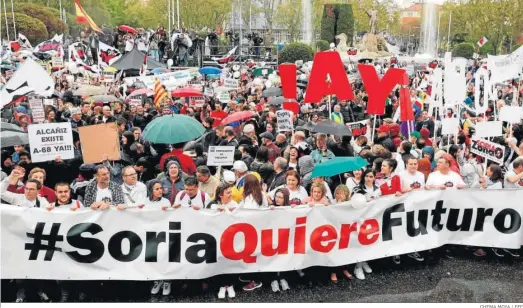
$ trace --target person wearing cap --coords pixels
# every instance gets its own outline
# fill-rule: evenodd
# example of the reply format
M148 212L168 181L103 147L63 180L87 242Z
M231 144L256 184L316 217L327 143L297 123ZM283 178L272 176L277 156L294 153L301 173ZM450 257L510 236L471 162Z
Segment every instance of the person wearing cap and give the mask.
M204 192L208 194L213 200L215 196L216 188L219 186L220 182L215 176L211 175L211 173L210 169L206 166L198 166L196 176L199 182L198 186L199 190Z
M236 181L236 176L234 172L229 170L224 170L223 173L223 181L224 183L234 185Z
M242 199L243 191L243 187L245 179L245 177L248 173L248 168L246 164L242 161L240 160L234 162L232 170L233 170L236 177L236 182L234 187L233 188L233 198L236 202L240 202Z
M382 125L378 128L377 132L377 136L376 140L374 144L380 144L391 152L395 151L393 142L389 136L389 127L386 125Z
M276 159L276 158L280 156L280 148L273 143L274 137L272 133L268 132L265 132L260 135L263 145L269 149L269 160L272 164Z

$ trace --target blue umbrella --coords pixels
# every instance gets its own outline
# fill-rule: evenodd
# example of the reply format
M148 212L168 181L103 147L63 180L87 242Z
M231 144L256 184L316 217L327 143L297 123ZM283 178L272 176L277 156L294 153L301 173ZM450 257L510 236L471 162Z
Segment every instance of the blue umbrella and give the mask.
M203 75L216 75L221 74L222 70L216 67L208 66L210 67L203 67L199 69L199 73Z
M367 165L368 163L366 160L360 157L334 157L336 158L315 165L312 174L311 178L322 177L329 177L343 173L360 169Z

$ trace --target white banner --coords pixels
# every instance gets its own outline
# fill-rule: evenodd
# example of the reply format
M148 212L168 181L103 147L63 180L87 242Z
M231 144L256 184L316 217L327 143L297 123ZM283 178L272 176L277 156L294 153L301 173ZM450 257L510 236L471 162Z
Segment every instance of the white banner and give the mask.
M484 247L519 248L522 242L521 222L523 190L460 190L448 189L444 191L416 191L399 197L391 196L384 197L356 209L349 203L327 206L256 210L239 209L232 212L220 212L182 208L165 211L159 209L135 208L119 211L113 208L105 211L57 209L50 211L43 209L1 205L1 251L2 279L111 280L201 279L225 273L277 272L306 268L312 266L337 266L431 249L447 244L466 245Z
M128 77L123 79L124 83L129 86L133 84L134 82L139 81L143 82L149 89L153 89L154 85L154 79L157 78L161 83L167 87L171 87L180 85L185 84L193 78L198 74L198 68L189 68L191 69L182 70L174 72L148 76L138 77Z
M65 122L62 123L31 124L28 128L28 135L31 153L32 162L54 161L58 155L64 160L74 158L73 137L72 135L71 122Z
M517 78L520 73L522 73L523 63L523 45L509 55L504 55L496 56L488 55L487 66L491 73L490 80L491 83L497 83L506 81L515 78Z

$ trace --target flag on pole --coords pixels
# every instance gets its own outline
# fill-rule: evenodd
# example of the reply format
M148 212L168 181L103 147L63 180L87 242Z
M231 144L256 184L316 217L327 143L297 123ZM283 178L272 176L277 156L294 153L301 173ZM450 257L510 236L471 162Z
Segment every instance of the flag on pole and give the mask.
M18 34L18 39L15 41L11 41L10 43L10 47L12 52L16 52L22 49L31 50L33 50L33 48L29 41L23 34L19 33Z
M81 24L85 24L90 26L93 30L98 32L103 33L102 31L91 18L85 11L80 4L78 0L74 0L75 4L76 16L76 21Z
M477 44L480 48L485 45L488 41L488 39L484 36L485 37L480 38L478 42L477 43Z
M217 58L213 57L212 59L220 64L225 64L233 60L233 54L236 52L237 46L236 46L232 49L225 55L220 58Z
M163 86L157 78L155 78L154 83L155 83L154 88L154 95L153 93L154 99L154 103L156 107L156 108L160 108L160 105L163 99L169 96Z

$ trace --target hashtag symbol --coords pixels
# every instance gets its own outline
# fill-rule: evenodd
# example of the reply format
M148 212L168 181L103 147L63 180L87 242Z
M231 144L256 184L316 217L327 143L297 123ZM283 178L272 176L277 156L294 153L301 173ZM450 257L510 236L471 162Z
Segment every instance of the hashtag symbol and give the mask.
M51 230L49 234L44 234L45 223L39 221L35 228L34 233L26 233L27 237L33 239L33 241L25 244L25 250L30 250L29 260L37 260L40 251L45 250L46 252L44 259L46 261L51 261L55 251L62 251L61 248L56 247L56 242L63 242L63 236L59 235L60 223L53 223ZM47 242L47 246L46 244L42 244L42 240Z

